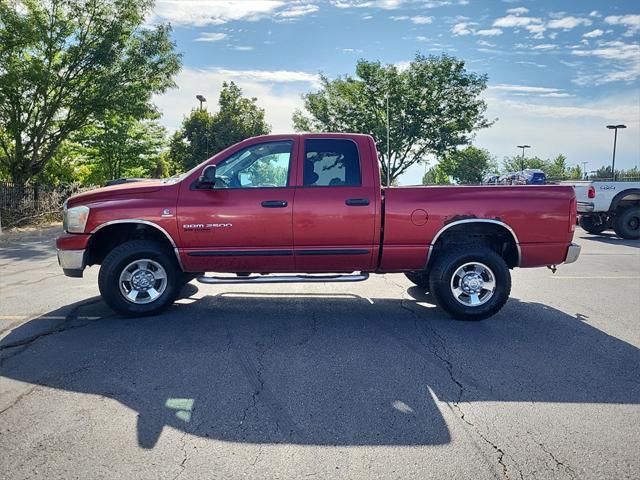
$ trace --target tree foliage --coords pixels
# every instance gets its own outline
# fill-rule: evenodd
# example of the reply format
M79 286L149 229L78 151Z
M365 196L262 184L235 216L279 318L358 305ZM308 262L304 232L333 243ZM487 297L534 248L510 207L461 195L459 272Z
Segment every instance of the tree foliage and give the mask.
M549 179L579 179L583 177L583 172L579 165L573 166L568 165L566 156L559 154L553 159L542 159L538 157L525 157L523 161L521 156L506 157L503 163L503 172L509 172L520 171L523 169L538 169L543 171Z
M173 85L172 76L180 69L180 59L169 36L171 27L163 24L153 28L141 27L152 4L151 0L19 0L1 0L0 7L0 162L16 183L23 183L43 170L65 140L90 123L102 120L107 111L138 118L149 115L151 94L162 92Z
M497 172L497 164L493 159L488 151L476 147L470 146L463 149L456 150L444 156L437 167L446 175L454 180L456 184L479 184L487 174Z
M266 123L264 110L257 105L257 99L243 97L241 89L233 82L224 82L222 88L218 102L219 108L218 113L212 114L205 110L196 109L191 111L190 115L183 120L182 128L173 135L170 146L170 157L177 164L181 165L183 169L188 170L213 155L236 143L248 138L259 135L264 135L270 133L270 126Z
M487 127L491 124L485 117L486 102L479 96L486 87L487 76L468 72L463 61L450 56L425 56L418 54L408 67L402 70L393 65L383 66L380 62L358 61L354 77L348 75L333 80L321 75L321 90L304 95L305 112L295 111L293 119L294 127L299 131L353 132L370 134L375 138L382 165L383 182L389 176L394 180L412 165L425 161L429 153L441 157L461 145L468 144L475 130ZM388 173L387 142L387 114L386 101L387 95L389 104L389 147L391 167Z

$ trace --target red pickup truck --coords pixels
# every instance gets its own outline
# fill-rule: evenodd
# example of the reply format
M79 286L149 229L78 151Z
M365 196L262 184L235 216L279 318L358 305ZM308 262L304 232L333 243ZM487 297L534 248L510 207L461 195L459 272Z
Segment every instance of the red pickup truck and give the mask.
M125 183L86 192L69 198L64 207L64 234L57 239L58 260L67 276L81 277L85 266L100 265L99 288L104 300L118 313L135 316L156 313L172 303L184 284L197 277L200 282L213 284L287 282L344 282L365 280L370 273L404 272L411 281L429 291L440 306L455 318L475 320L493 316L507 301L511 287L510 268L536 267L575 262L581 249L572 242L576 220L575 192L571 186L462 186L381 188L378 156L373 139L365 134L333 134L274 135L251 138L224 150L178 178ZM204 276L204 272L233 273L225 276Z

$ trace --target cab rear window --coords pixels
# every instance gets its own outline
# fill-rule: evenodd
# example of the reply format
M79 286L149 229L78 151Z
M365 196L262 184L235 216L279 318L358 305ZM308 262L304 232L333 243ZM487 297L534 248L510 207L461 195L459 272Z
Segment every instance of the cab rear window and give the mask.
M361 180L360 161L357 146L353 141L344 139L307 139L305 144L303 186L307 187L326 186L361 186Z

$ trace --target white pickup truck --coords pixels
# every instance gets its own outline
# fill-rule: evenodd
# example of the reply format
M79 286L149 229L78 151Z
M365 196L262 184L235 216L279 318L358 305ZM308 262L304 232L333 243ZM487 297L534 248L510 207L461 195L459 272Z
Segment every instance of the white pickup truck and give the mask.
M577 205L580 226L589 233L598 234L611 227L619 237L626 239L640 239L640 182L614 181L568 181L561 184L573 185L576 193Z

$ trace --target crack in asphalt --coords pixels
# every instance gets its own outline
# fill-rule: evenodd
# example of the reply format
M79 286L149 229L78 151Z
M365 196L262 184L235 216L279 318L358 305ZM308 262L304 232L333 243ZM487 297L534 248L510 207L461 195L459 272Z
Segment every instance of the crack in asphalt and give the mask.
M573 479L577 478L576 472L568 465L558 460L554 454L549 450L545 447L543 443L538 443L542 450L550 456L556 464L556 467L562 467L570 474Z
M36 385L31 388L17 396L9 405L1 410L0 411L0 415L4 414L6 412L15 406L25 398L33 393L38 389L38 385Z
M87 326L96 320L89 320L79 324L72 323L77 319L79 310L84 307L98 303L102 301L99 297L76 305L72 309L65 317L65 318L58 327L38 333L34 335L12 342L7 342L0 346L0 352L6 351L12 349L16 349L10 354L0 357L0 368L5 361L23 352L31 346L35 342L41 338L66 331ZM101 317L100 319L109 318L107 317ZM29 322L24 322L22 325Z
M505 461L505 456L508 456L503 449L489 439L478 428L475 424L468 419L465 413L460 406L465 390L464 384L456 378L453 364L447 357L452 355L447 347L445 339L435 329L429 322L425 322L414 309L407 305L404 293L404 287L390 279L385 275L383 278L393 285L402 290L400 307L411 313L414 318L414 328L418 333L417 337L420 344L421 344L443 363L450 379L458 388L457 400L451 403L447 402L455 415L467 425L471 427L471 430L495 451L498 456L498 463L505 478L510 480L509 469ZM428 330L431 335L427 335L423 330L419 328L418 320L422 320L422 324ZM436 338L443 353L439 352L438 347L435 343L431 344L431 338ZM522 471L515 465L521 479L523 478ZM428 339L429 344L423 340L423 337ZM510 458L515 462L515 460L509 455Z

